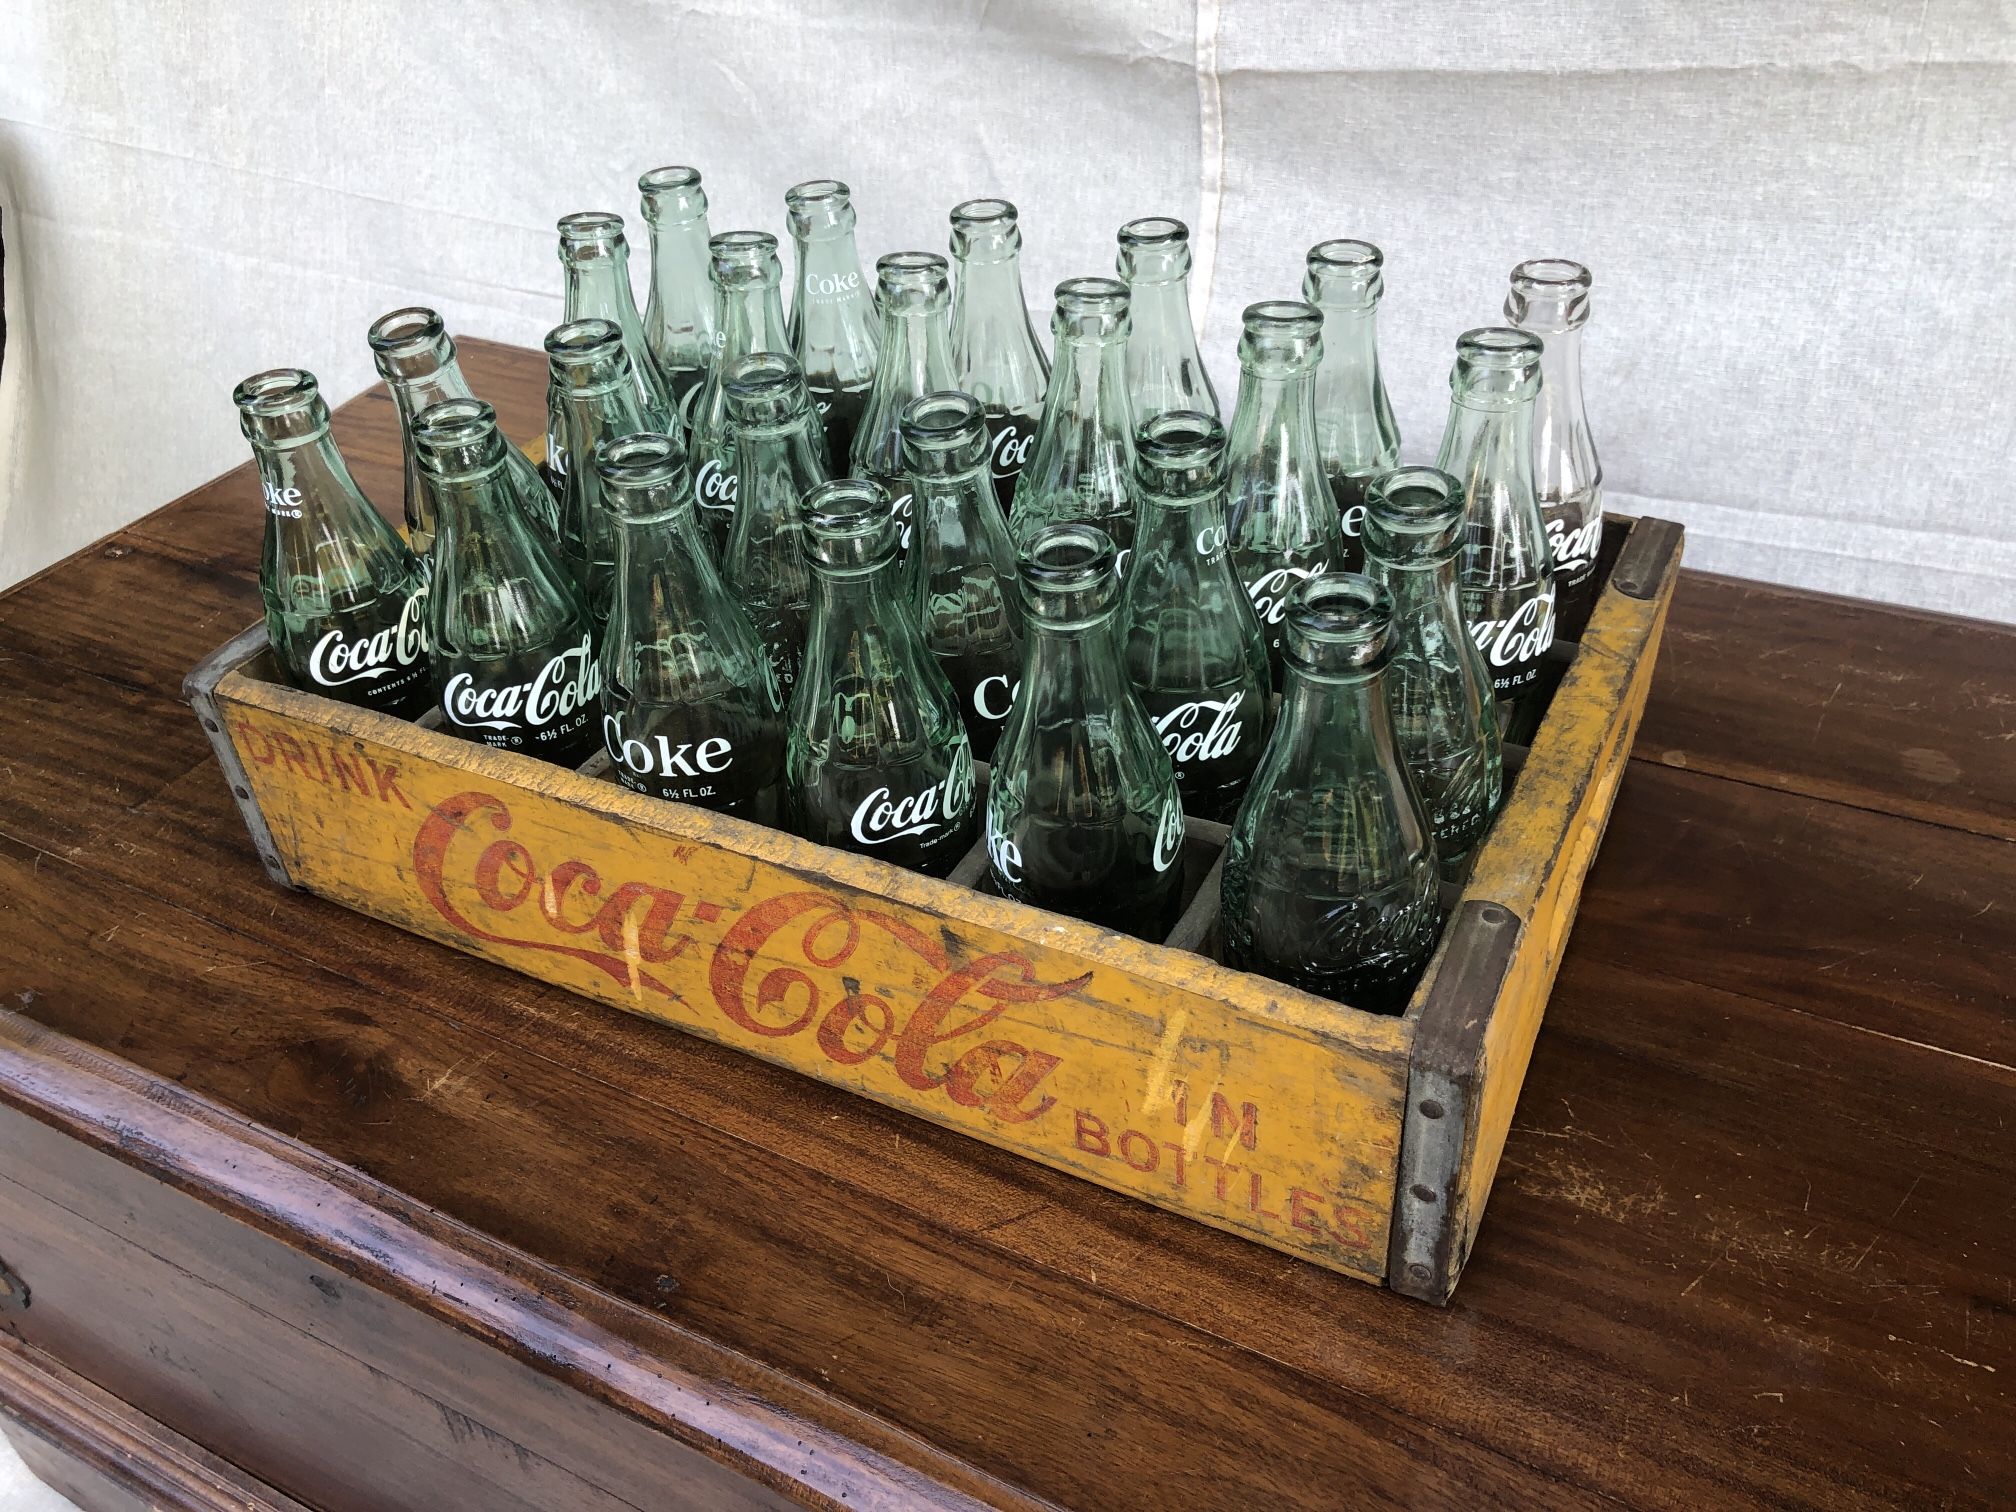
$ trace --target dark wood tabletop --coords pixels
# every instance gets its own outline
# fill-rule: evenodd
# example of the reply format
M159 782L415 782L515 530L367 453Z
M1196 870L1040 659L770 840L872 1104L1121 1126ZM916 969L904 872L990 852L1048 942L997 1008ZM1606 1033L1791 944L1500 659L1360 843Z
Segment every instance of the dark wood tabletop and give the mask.
M0 1113L0 1283L0 1322L26 1352L0 1375L16 1426L61 1397L137 1414L222 1480L240 1472L309 1506L735 1504L734 1482L835 1505L1042 1501L1081 1508L1334 1507L1379 1504L1929 1506L2016 1504L2016 630L1687 572L1675 600L1649 708L1569 945L1476 1248L1452 1305L1439 1310L1303 1264L267 883L179 683L194 663L258 616L259 492L248 464L0 596ZM381 1298L454 1320L454 1348L505 1355L546 1383L528 1399L496 1389L488 1416L368 1357L369 1381L434 1405L376 1423L337 1405L374 1329L342 1322ZM164 1310L183 1295L241 1293L298 1251L329 1306L247 1346ZM678 1453L584 1470L545 1446L578 1398L616 1404ZM521 439L543 428L543 366L535 354L467 341L464 368ZM394 512L400 475L394 408L377 390L341 409L337 434L365 491ZM337 1233L333 1209L356 1200L426 1240L425 1266ZM543 1335L585 1318L611 1340L606 1387ZM245 1245L180 1239L183 1201L231 1216ZM692 1399L659 1423L633 1402L675 1378ZM786 1423L805 1457L838 1456L837 1481L791 1471ZM120 1282L122 1245L167 1267L143 1288ZM514 1492L455 1495L456 1475L524 1477ZM497 1280L480 1328L461 1289L477 1273ZM59 1239L65 1214L88 1216L104 1247ZM742 1425L732 1453L703 1424L717 1410ZM321 1181L318 1218L287 1171ZM234 1196L257 1165L269 1197Z

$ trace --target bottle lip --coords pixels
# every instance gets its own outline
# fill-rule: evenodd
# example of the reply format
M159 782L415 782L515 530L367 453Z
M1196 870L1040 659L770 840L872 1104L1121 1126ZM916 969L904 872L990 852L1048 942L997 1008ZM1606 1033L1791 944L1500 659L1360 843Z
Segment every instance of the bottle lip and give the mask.
M775 282L781 280L781 268L777 256L777 240L771 233L753 230L734 230L715 234L709 238L709 279L717 286Z
M1505 317L1521 328L1558 334L1580 328L1588 320L1592 277L1586 266L1566 259L1544 258L1524 261L1512 270L1505 306Z
M1513 269L1510 278L1513 284L1529 292L1565 296L1578 292L1587 293L1592 286L1592 275L1586 266L1568 259L1538 258L1522 262Z
M1383 253L1374 243L1342 237L1317 244L1307 253L1304 292L1311 302L1335 308L1368 309L1376 306L1383 294Z
M744 425L782 424L798 419L810 405L800 366L791 353L762 351L748 353L732 361L723 371L720 383L731 420Z
M641 194L650 195L664 192L700 188L703 176L697 168L684 165L668 165L647 170L638 178L637 187Z
M1246 334L1281 339L1305 340L1320 336L1324 321L1323 311L1312 303L1298 300L1267 300L1248 305L1242 313L1242 328Z
M1130 284L1173 284L1187 278L1191 265L1188 227L1182 221L1167 216L1150 216L1127 222L1118 232L1117 269Z
M1311 248L1307 255L1307 266L1345 274L1355 273L1368 274L1383 268L1383 253L1379 247L1367 241L1351 238L1337 238L1323 241Z
M1120 315L1126 313L1131 301L1131 292L1125 283L1117 279L1100 276L1082 276L1065 279L1055 287L1054 298L1059 311L1080 314Z
M997 197L980 197L961 202L952 208L949 219L955 228L991 226L1004 222L1011 226L1017 224L1019 218L1016 206L1006 199Z
M251 441L269 446L288 448L321 438L329 428L329 411L320 396L317 378L305 369L284 368L263 371L245 378L233 390L233 402L239 410L241 431Z
M647 170L637 181L643 215L647 223L655 227L664 224L680 225L706 221L709 206L699 170L685 165L672 165Z
M904 408L898 427L906 465L917 470L938 473L963 471L977 464L984 453L986 426L984 409L974 396L957 390L939 390L920 395Z
M802 240L837 236L851 231L854 221L850 187L842 181L828 178L809 180L793 186L785 194L787 216L793 235Z
M814 486L801 501L801 513L809 534L807 557L814 569L848 573L878 567L895 557L898 545L891 497L884 487L870 479L836 478Z
M439 313L429 307L411 306L389 311L372 323L367 334L367 341L374 353L381 373L390 376L388 359L401 359L438 353L445 358L453 356L454 347ZM445 354L439 351L445 345Z
M1388 565L1437 564L1455 550L1461 539L1467 502L1463 483L1452 474L1430 466L1411 465L1397 468L1374 479L1366 489L1366 511L1360 534L1367 553Z
M686 454L678 441L664 434L638 432L601 440L594 449L593 465L600 479L609 486L611 512L621 518L637 519L663 517L690 499L690 493L681 498L679 487L686 479ZM659 490L673 489L673 498L664 498Z
M1187 246L1190 231L1185 223L1172 217L1150 216L1134 219L1122 225L1118 233L1118 241L1123 247L1156 250Z
M884 300L905 296L930 296L943 293L949 288L949 265L945 256L936 253L917 251L900 251L886 254L877 259L876 268L878 291Z
M1288 662L1297 671L1317 678L1362 676L1380 669L1386 663L1393 602L1384 587L1360 573L1326 572L1301 581L1291 592L1286 606L1284 646Z
M462 398L440 401L421 411L414 419L412 432L417 460L424 472L442 477L484 472L503 461L502 444L493 406L476 398Z
M1012 261L1022 248L1018 211L1011 202L996 196L966 200L953 207L949 217L951 226L950 249L962 263L1000 264Z
M612 211L581 211L562 217L557 223L560 251L564 260L570 253L590 252L601 250L613 251L626 245L624 218Z
M1050 523L1032 532L1018 547L1017 567L1024 600L1032 616L1051 628L1069 629L1096 623L1111 613L1118 600L1120 585L1116 572L1117 548L1106 531L1086 521Z
M621 331L613 322L599 318L585 318L563 323L553 328L544 339L544 348L552 363L569 366L586 365L608 359L622 349Z
M1220 419L1202 411L1177 410L1164 412L1139 423L1134 433L1137 470L1147 491L1163 497L1191 498L1223 481L1227 432Z

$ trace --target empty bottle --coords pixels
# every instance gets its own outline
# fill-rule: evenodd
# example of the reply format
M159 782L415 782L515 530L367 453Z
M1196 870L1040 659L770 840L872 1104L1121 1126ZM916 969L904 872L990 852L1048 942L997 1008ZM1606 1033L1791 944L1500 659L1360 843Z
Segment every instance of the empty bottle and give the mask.
M722 562L722 575L765 643L785 703L796 687L812 593L802 512L803 501L826 479L824 436L795 360L784 352L761 352L739 358L724 371L723 386L735 449L738 508Z
M1145 422L1136 430L1138 523L1134 558L1127 572L1118 624L1125 670L1175 769L1185 813L1223 822L1237 806L1266 743L1272 683L1264 638L1248 597L1231 566L1224 520L1226 435L1220 421L1200 412L1172 411Z
M1150 217L1129 222L1120 229L1117 269L1133 295L1133 331L1127 355L1127 381L1137 422L1171 410L1191 410L1219 416L1217 397L1199 352L1190 304L1189 276L1192 262L1186 224L1168 217Z
M815 586L805 656L788 717L784 806L787 827L810 839L933 875L945 876L973 845L978 826L972 753L953 690L904 606L895 527L888 493L872 481L840 478L819 486L804 503Z
M640 406L629 355L617 329L609 320L570 321L550 331L544 343L549 362L550 388L561 415L552 456L561 463L559 551L599 626L607 617L616 559L614 522L605 505L601 478L591 463L596 447L604 440L653 428Z
M575 768L598 750L599 670L587 602L555 550L525 524L509 492L504 443L488 403L450 399L423 411L415 425L416 447L438 521L427 620L434 682L448 731L495 748L521 752Z
M950 294L946 258L931 253L903 252L886 255L877 262L878 293L883 322L877 372L853 444L848 473L876 481L889 492L897 523L900 552L910 551L914 530L913 498L903 465L901 419L911 402L925 394L956 389L957 377L952 357L949 316Z
M1393 733L1385 684L1391 607L1385 591L1361 575L1332 573L1297 584L1286 611L1286 680L1281 718L1231 828L1222 874L1221 927L1226 963L1371 1012L1401 1013L1435 946L1440 924L1435 843Z
M1304 296L1323 313L1323 355L1317 370L1313 397L1320 460L1340 513L1344 551L1339 566L1356 571L1362 559L1359 538L1369 484L1399 464L1399 435L1381 375L1376 342L1376 317L1383 290L1383 255L1377 247L1364 241L1342 239L1323 242L1308 252Z
M987 475L987 419L979 400L965 393L937 391L910 403L902 420L904 462L915 505L916 537L907 563L914 616L930 649L955 690L976 760L990 760L1009 710L1021 663L1022 615L1017 593L1015 552Z
M601 652L601 732L620 784L634 791L767 823L774 822L783 767L783 710L767 652L744 610L718 577L695 515L684 451L669 435L639 434L602 441L593 459L615 524L618 558L613 602Z
M1275 682L1280 685L1283 651L1283 615L1296 584L1337 568L1344 554L1339 513L1321 465L1314 415L1314 376L1323 354L1323 316L1314 306L1294 300L1254 303L1245 310L1238 352L1242 377L1228 445L1228 514L1232 559L1265 633Z
M1405 467L1390 473L1370 486L1363 536L1367 575L1384 588L1393 604L1385 685L1396 740L1432 828L1444 875L1458 877L1488 828L1500 798L1502 778L1500 738L1488 671L1463 622L1457 591L1456 561L1464 540L1465 498L1457 479L1430 467Z
M951 251L960 269L952 310L952 339L959 389L976 397L984 408L988 430L988 468L1001 510L1009 510L1018 476L1026 464L1043 408L1050 366L1036 338L1023 293L1019 265L1021 241L1016 208L1004 199L985 198L966 201L951 210Z
M431 699L425 623L426 577L415 555L358 489L330 433L330 417L313 375L294 368L258 373L240 383L233 394L242 430L252 447L266 507L259 584L273 656L293 683L307 691L408 719L425 711Z
M1016 488L1010 514L1011 534L1019 545L1046 524L1082 521L1098 525L1115 543L1123 572L1134 537L1133 470L1133 414L1126 383L1130 296L1125 285L1107 278L1073 278L1058 285L1052 325L1056 361L1031 457Z
M371 326L368 337L377 370L389 385L399 417L405 462L404 515L409 546L427 563L434 531L411 432L417 415L437 402L473 396L461 372L454 344L437 313L420 306L390 311ZM506 465L515 494L528 521L551 541L558 539L558 501L539 470L517 446L506 441Z
M715 360L714 290L710 281L708 202L698 170L683 165L648 170L638 181L643 215L651 231L651 273L644 320L645 339L664 379L682 425L686 424L692 403Z
M781 272L775 238L764 232L740 231L719 234L710 240L710 276L716 295L715 322L719 338L718 356L689 411L689 464L693 473L697 503L710 545L718 554L725 549L735 515L738 494L736 445L727 409L724 381L726 371L742 357L759 352L787 352L791 349L781 303Z
M617 326L631 363L632 382L636 386L640 408L654 430L668 427L676 416L676 408L648 344L631 285L623 217L611 212L579 212L560 219L558 252L564 271L563 323L600 318ZM558 472L565 462L553 453L551 437L557 430L558 412L549 401L549 477L556 495L560 492Z
M1517 700L1537 684L1542 660L1555 636L1555 585L1550 550L1533 487L1532 414L1540 382L1541 341L1528 333L1505 328L1481 328L1462 335L1451 377L1452 404L1436 466L1457 478L1467 500L1464 545L1458 565L1459 595L1466 623L1484 658L1500 702Z
M816 180L797 185L786 193L787 216L797 258L789 328L792 346L825 428L829 468L844 469L853 452L854 437L877 367L879 322L870 286L863 276L855 243L855 215L848 186L836 180Z
M1019 566L1027 629L1020 686L991 770L985 827L992 882L1003 895L1148 939L1161 939L1173 927L1181 905L1184 816L1173 767L1119 662L1113 621L1122 596L1111 539L1089 523L1045 525L1021 546Z
M1578 635L1592 606L1597 585L1595 570L1602 539L1602 469L1584 407L1581 371L1581 332L1588 319L1591 276L1586 267L1560 258L1523 262L1513 270L1504 313L1511 325L1542 338L1541 386L1535 407L1534 455L1535 487L1550 545L1562 622Z

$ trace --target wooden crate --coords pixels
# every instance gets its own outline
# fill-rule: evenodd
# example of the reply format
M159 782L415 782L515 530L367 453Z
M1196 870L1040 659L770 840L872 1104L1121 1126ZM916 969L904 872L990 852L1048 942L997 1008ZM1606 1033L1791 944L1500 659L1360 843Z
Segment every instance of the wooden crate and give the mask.
M1558 963L1636 731L1678 570L1682 531L1668 521L1607 520L1601 593L1577 640L1556 642L1551 702L1530 747L1508 746L1511 794L1459 895L1433 962L1404 1016L1367 1015L1212 960L1224 826L1193 821L1185 861L1189 903L1168 940L1149 944L975 890L986 863L979 843L948 880L928 878L737 819L629 793L609 779L606 757L573 772L296 690L276 679L261 626L235 638L190 675L186 686L271 876L438 941L859 1093L1198 1221L1423 1300L1448 1300L1474 1239Z

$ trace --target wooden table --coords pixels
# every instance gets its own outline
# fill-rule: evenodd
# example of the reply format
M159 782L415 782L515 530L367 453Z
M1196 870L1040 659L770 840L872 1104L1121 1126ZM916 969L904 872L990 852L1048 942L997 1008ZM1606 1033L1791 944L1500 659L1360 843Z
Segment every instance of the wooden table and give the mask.
M178 684L188 667L255 616L260 504L250 467L240 468L0 597L0 1399L8 1431L42 1471L91 1506L543 1507L1032 1505L1168 1509L1444 1505L2010 1505L2016 1490L2016 676L2016 630L1689 574L1677 599L1650 708L1569 948L1476 1252L1446 1312L1325 1273L267 884ZM533 354L465 342L465 368L520 437L542 426L542 366ZM395 413L378 391L344 406L337 431L367 492L399 498Z

